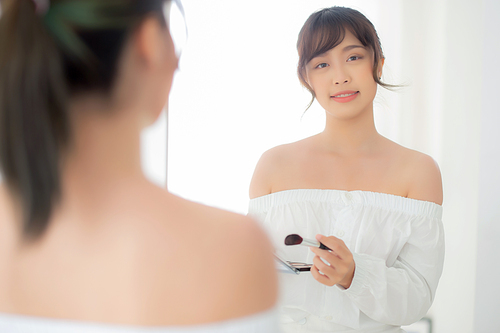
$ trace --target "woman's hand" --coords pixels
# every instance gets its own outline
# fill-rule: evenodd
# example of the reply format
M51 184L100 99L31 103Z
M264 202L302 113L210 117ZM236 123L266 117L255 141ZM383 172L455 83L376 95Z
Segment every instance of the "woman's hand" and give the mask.
M317 255L313 259L313 265L311 268L311 273L316 280L325 285L332 286L338 284L347 289L350 287L354 275L355 265L352 254L343 241L333 236L328 237L318 234L315 238L333 251L324 250L310 246L310 250ZM329 265L322 260L320 258L324 259Z

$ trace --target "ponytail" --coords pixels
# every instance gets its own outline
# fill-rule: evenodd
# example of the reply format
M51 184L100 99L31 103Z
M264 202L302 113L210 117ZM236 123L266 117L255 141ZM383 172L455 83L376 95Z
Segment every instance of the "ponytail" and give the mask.
M46 230L52 209L60 197L61 192L60 173L61 153L69 138L69 124L67 112L67 86L64 78L62 56L44 25L41 17L35 13L34 5L31 0L14 0L7 5L0 19L0 168L9 191L18 199L21 204L23 219L22 223L23 235L34 238L38 236Z
M4 8L0 21L0 170L10 192L20 204L23 219L22 228L24 236L37 239L47 228L51 213L61 196L61 186L60 173L63 155L71 140L70 122L67 110L69 98L75 94L96 91L109 93L116 77L117 65L128 34L149 14L154 13L164 22L163 5L166 0L52 0L49 8L41 14L35 12L34 0L10 0Z

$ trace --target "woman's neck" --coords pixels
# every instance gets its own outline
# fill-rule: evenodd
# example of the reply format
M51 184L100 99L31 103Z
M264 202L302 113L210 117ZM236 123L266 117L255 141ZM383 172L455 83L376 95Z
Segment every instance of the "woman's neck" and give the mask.
M131 181L143 180L144 176L141 168L140 151L140 133L142 129L140 121L140 110L132 108L118 110L96 99L87 98L74 103L71 108L73 137L67 153L62 164L62 182L63 198L77 198L85 197L91 201L98 200L100 195L106 195L107 191L112 191L115 186Z
M375 126L373 114L373 109L361 113L354 117L342 119L331 116L327 112L325 128L319 136L321 138L324 148L329 151L345 155L362 154L372 151L379 141L381 137L377 131Z

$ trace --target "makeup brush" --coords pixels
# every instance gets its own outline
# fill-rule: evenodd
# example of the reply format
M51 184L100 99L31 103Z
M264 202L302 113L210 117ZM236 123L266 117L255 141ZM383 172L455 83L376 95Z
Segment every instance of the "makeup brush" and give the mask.
M302 245L310 247L318 247L321 249L330 250L332 250L320 242L316 241L317 240L306 239L297 234L291 234L285 237L285 245L289 246L294 245Z

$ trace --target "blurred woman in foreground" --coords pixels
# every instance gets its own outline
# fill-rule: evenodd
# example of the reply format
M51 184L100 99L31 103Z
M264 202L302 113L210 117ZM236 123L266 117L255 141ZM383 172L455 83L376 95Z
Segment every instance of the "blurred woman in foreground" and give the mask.
M159 327L166 332L174 332L180 325L189 332L209 331L276 332L273 310L276 297L276 283L270 245L263 233L250 218L204 206L181 199L150 183L142 173L140 161L140 131L157 119L167 101L178 59L169 30L169 11L173 1L157 0L72 0L46 1L16 0L2 3L3 14L0 20L0 163L3 179L0 192L0 331L10 331L14 326L20 332L89 329L106 332L118 329L144 330L151 326Z

